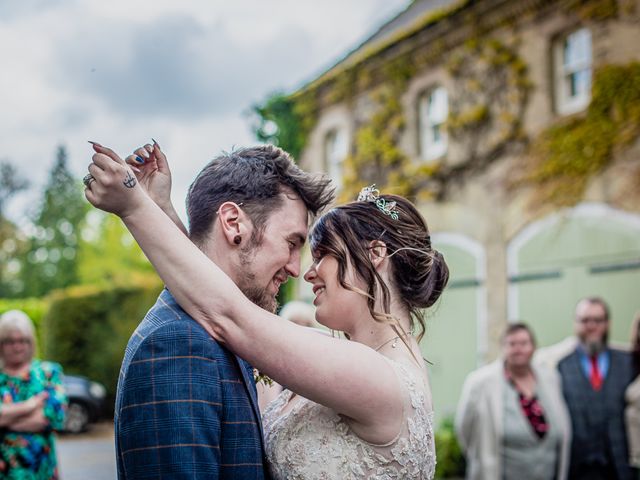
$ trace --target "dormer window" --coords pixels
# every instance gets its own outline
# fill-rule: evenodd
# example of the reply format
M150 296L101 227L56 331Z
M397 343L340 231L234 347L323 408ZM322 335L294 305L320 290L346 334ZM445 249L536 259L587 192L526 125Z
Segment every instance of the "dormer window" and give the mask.
M588 106L591 98L592 56L591 33L587 28L581 28L559 39L554 48L556 79L555 85L556 93L556 103L558 114L571 114L582 110Z
M426 160L435 160L441 157L446 153L448 144L448 136L446 130L446 123L449 111L448 108L448 97L446 89L442 87L437 87L427 91L420 97L419 104L419 126L420 156Z
M335 187L338 191L342 187L343 165L345 159L348 153L348 141L346 131L339 129L335 129L326 134L324 145L324 154L326 170L331 178Z

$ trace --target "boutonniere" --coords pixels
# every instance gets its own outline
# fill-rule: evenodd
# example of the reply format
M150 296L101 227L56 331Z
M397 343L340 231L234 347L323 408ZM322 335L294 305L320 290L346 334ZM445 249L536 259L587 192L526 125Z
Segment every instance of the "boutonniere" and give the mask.
M273 384L273 380L269 377L266 375L261 373L256 369L254 367L253 372L254 376L254 380L256 384L262 383L266 386L270 386Z

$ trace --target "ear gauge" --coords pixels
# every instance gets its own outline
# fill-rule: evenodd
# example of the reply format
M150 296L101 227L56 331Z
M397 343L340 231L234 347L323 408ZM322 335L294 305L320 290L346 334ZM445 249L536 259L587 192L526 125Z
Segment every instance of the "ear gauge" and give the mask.
M241 237L240 235L236 235L233 240L234 244L236 245L240 245L241 241Z

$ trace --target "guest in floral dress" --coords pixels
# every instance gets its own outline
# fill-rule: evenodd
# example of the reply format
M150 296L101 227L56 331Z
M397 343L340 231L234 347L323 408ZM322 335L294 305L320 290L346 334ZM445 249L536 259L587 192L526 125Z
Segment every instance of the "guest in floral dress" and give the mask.
M56 457L54 431L63 427L66 399L62 384L62 370L59 364L37 360L33 358L35 347L35 333L33 325L28 316L21 311L13 310L0 316L0 478L10 480L54 480L59 478Z

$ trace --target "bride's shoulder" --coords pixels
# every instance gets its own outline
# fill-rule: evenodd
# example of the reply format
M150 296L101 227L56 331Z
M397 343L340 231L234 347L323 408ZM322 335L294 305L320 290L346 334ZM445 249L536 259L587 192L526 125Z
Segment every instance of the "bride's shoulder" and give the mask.
M394 359L388 358L389 362L397 373L400 383L406 390L409 395L411 402L415 407L416 401L420 401L428 412L432 412L432 400L428 374L426 366L418 364L413 358L398 358Z

